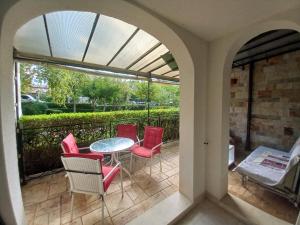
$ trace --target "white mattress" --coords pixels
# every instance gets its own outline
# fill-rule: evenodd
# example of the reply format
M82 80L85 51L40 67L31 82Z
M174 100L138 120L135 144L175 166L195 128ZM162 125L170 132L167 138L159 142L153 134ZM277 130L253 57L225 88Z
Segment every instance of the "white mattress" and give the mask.
M285 169L277 168L270 166L263 165L262 162L269 157L272 156L289 160L291 154L281 151L263 146L260 146L254 151L234 169L241 174L246 175L251 178L259 182L269 186L275 186L281 182L281 179L284 175L286 171Z

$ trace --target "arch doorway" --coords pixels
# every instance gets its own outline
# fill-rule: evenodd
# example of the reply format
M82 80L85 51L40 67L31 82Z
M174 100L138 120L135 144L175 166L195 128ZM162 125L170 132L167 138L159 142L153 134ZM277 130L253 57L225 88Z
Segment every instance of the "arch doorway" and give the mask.
M229 193L278 218L291 223L295 223L298 215L298 211L293 204L279 195L274 194L256 183L251 182L247 182L247 185L242 185L240 173L233 172L236 166L260 146L264 146L289 152L295 142L300 135L300 125L297 121L297 117L294 113L295 108L299 107L299 102L293 98L300 95L300 90L297 86L299 85L300 73L299 54L300 56L300 34L298 31L286 29L279 29L277 30L271 30L260 34L252 38L241 47L234 57L230 77L230 102L229 121L230 133L228 188Z

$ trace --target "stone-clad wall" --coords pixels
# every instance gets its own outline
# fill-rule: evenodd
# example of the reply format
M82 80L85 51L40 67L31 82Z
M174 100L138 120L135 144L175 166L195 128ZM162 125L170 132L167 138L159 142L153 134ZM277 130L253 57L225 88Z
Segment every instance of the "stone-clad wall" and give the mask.
M279 149L289 150L295 141L300 135L300 51L298 51L274 57L269 59L268 61L264 60L255 63L254 75L251 132L251 150L255 149L258 145L263 145ZM237 68L233 69L231 76L231 96L230 119L230 125L232 133L236 135L237 149L245 149L247 113L248 78L249 68L245 66L244 70Z

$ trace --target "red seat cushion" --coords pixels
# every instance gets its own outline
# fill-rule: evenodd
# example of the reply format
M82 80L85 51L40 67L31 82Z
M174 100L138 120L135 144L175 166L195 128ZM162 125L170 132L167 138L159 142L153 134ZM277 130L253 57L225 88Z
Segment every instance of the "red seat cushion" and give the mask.
M104 186L104 190L106 193L106 191L115 177L119 174L120 170L119 166L118 169L117 167L104 182L103 184ZM109 175L109 173L113 168L113 166L102 166L103 177L104 176L105 178L108 173Z
M132 149L131 152L136 155L142 157L146 158L150 158L151 156L151 150L147 148L140 146L137 147ZM153 151L153 155L158 153L161 152L157 149Z
M128 150L131 151L136 148L141 146L139 144L135 144Z
M79 153L79 150L75 139L73 135L72 134L71 132L62 142L64 152L67 153Z

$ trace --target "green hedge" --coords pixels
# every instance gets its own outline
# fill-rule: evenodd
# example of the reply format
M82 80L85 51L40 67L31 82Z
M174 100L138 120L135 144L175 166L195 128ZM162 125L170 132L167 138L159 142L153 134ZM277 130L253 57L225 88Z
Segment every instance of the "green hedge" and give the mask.
M98 123L116 120L123 120L133 118L147 119L148 114L147 110L139 110L131 111L126 111L101 112L74 113L64 113L45 115L32 115L22 116L19 121L23 128L35 128L53 126L57 126L77 124L84 123L91 123L96 122ZM150 110L150 117L156 117L160 115L166 116L171 115L178 114L179 112L178 108L171 108L167 109L156 109Z

